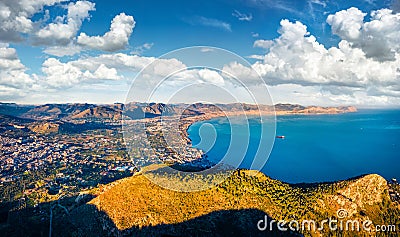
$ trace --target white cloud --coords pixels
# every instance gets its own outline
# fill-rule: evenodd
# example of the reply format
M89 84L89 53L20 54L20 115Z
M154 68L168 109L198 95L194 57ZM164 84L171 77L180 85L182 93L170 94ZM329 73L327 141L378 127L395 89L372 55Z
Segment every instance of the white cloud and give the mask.
M123 78L117 74L117 70L114 68L108 67L104 64L93 64L90 69L80 65L78 61L72 61L65 63L60 62L58 59L52 58L48 58L43 64L42 70L45 75L45 83L51 87L62 88L70 87L79 85L82 82L94 81L99 80L117 80Z
M264 49L268 49L273 45L273 41L269 40L256 40L253 45L253 47L263 48Z
M114 17L111 23L110 31L101 36L89 36L82 32L77 38L77 35L82 25L83 21L90 18L90 11L95 11L95 3L84 0L70 2L70 0L42 0L33 1L29 0L15 1L8 1L0 2L0 42L16 42L31 37L33 45L42 45L47 46L43 52L60 57L65 56L71 56L86 49L93 49L107 51L111 52L123 49L127 46L135 24L133 17L122 13ZM50 18L50 13L48 9L44 10L44 6L51 6L57 3L63 3L59 7L67 9L67 15L55 16L54 20L50 23L46 23ZM42 19L34 21L31 19L35 13L43 13ZM151 47L151 44L145 44L141 49L142 51ZM70 3L63 4L67 1Z
M236 17L239 21L251 21L253 18L252 14L244 14L236 10L232 13L232 16Z
M110 52L120 50L125 48L128 43L129 38L132 33L135 26L135 22L132 16L127 15L124 13L122 13L116 16L115 16L111 23L110 31L106 33L102 36L89 36L84 33L80 34L77 39L77 43L85 47L97 50L109 51Z
M264 55L250 55L246 57L252 59L263 60L264 59Z
M69 44L65 46L55 46L47 47L43 52L47 54L53 55L59 57L68 56L72 56L81 52L82 48L79 46L75 45L72 43Z
M311 4L314 4L319 5L325 8L327 6L326 2L319 0L309 0L307 1Z
M201 16L199 17L195 17L189 20L187 20L187 22L193 25L200 25L218 28L223 30L231 32L232 31L231 26L230 24L220 20L212 18L208 18Z
M117 80L121 78L117 73L117 70L114 68L109 68L103 64L101 64L96 70L93 75L94 78L106 79L113 80Z
M253 64L253 68L263 77L267 84L274 86L292 84L304 87L313 87L317 88L333 98L342 98L336 102L347 100L359 104L372 103L380 104L385 102L390 103L398 102L400 97L400 56L397 50L399 46L388 42L393 42L393 36L400 31L394 31L390 34L382 33L380 41L370 41L370 47L379 47L382 42L394 52L394 58L390 61L383 61L367 55L364 48L355 46L353 42L367 32L372 34L370 29L380 29L380 32L387 32L383 29L397 26L394 16L386 10L382 10L372 13L373 19L379 20L363 23L363 14L354 9L347 12L342 12L336 16L342 16L350 13L356 16L351 17L347 16L347 21L353 22L340 24L346 18L329 17L329 21L337 27L332 30L344 37L337 47L327 48L318 42L315 37L308 32L306 26L299 22L281 21L280 36L272 41L267 41L268 53L259 61ZM247 73L251 71L244 66L236 64L230 64L224 69L243 74L239 78L250 79L256 77ZM388 15L393 21L389 22L384 19ZM256 41L258 45L262 46L263 41ZM378 13L383 17L377 17Z
M51 6L57 3L62 2L66 0L37 0L33 1L29 0L23 0L19 1L0 1L0 41L9 42L16 42L22 40L21 33L31 33L34 28L34 22L32 22L31 17L36 13L42 11L44 6Z
M42 70L46 75L46 79L47 83L51 86L58 87L67 87L78 84L81 79L83 79L83 72L79 68L74 66L69 63L62 63L58 60L54 58L49 58L44 62L42 66Z
M155 43L143 43L145 44L135 47L134 50L130 53L133 54L140 55L144 52L152 48L154 44Z
M332 27L332 32L341 38L340 44L329 48L318 42L315 37L308 32L306 26L300 22L281 21L280 36L272 40L256 40L253 46L267 49L265 55L253 55L248 57L258 60L252 66L273 89L278 101L293 100L288 102L335 105L339 104L378 105L400 104L400 33L399 22L400 14L384 9L372 12L369 20L365 21L366 14L355 8L351 8L329 16L327 22ZM49 58L42 65L42 75L27 75L27 69L20 61L15 50L8 45L0 43L0 98L10 98L24 95L34 90L44 91L50 89L57 91L61 89L112 83L120 81L125 83L144 67L156 59L153 57L145 57L120 53L84 57L66 62L55 58ZM114 18L109 31L102 36L88 36L83 32L76 38L83 20L89 17L88 5L77 6L77 2L68 4L68 18L59 17L52 23L43 28L41 40L52 46L45 49L46 53L58 56L72 55L86 49L113 51L125 48L135 25L133 17L121 14ZM9 22L0 26L0 40L4 40L3 31L10 25L18 26L8 30L9 37L32 30L36 25L30 19L33 13L39 11L44 4L53 4L60 1L43 1L31 8L27 7L22 15L17 14L11 3L0 2L0 22ZM149 80L166 76L175 71L185 68L185 64L176 59L163 59L146 70L145 77ZM194 81L213 82L220 85L226 85L221 74L207 69L199 69L186 73L181 73L176 78L180 84ZM223 70L237 77L251 86L257 87L259 76L250 67L233 62L224 67ZM200 17L192 23L215 27L231 32L231 26L227 23L214 19ZM145 44L136 49L139 51L151 48L152 44ZM73 31L64 30L59 32L65 26ZM82 4L87 1L78 1ZM176 85L172 81L171 86Z
M33 76L28 75L25 71L28 69L24 66L21 62L14 48L10 48L5 43L0 46L0 98L2 99L12 97L10 98L21 96L28 92L32 87L34 80Z
M94 57L90 57L73 60L64 63L59 60L54 58L50 58L45 61L42 66L42 70L44 74L44 78L45 84L55 88L64 88L76 86L82 83L89 83L107 80L120 80L124 79L123 73L126 72L133 75L141 70L156 59L153 57L143 57L136 55L129 55L121 53L115 54L105 54ZM159 76L163 77L167 76L172 68L179 70L186 66L176 59L160 59L157 64L145 71L150 73L149 78Z
M273 99L277 102L298 104L307 105L320 105L327 106L350 105L356 105L360 107L380 108L390 106L395 106L400 104L400 97L391 97L387 96L371 95L365 90L357 90L350 94L338 93L333 93L329 90L325 90L319 86L303 86L295 84L280 84L282 85L270 86L268 89Z
M329 84L343 86L355 87L366 86L374 81L378 82L395 83L397 66L399 66L398 62L388 62L384 64L366 57L364 52L360 49L352 48L350 43L344 40L340 42L339 46L327 49L321 44L317 42L315 37L309 34L305 25L301 24L300 22L292 23L284 19L281 23L282 28L280 30L281 36L274 40L274 44L270 49L263 62L258 62L253 66L263 75L268 75L270 83L281 83L285 81L296 82L303 85L312 84Z
M388 9L383 9L371 12L371 21L364 22L364 18L367 14L362 12L358 9L353 7L328 16L327 23L331 25L333 33L339 36L340 38L349 42L353 48L361 48L368 58L372 58L379 61L396 60L396 54L400 53L400 13L393 13L393 11Z
M224 85L224 78L217 72L212 70L206 69L200 69L199 71L198 69L198 74L202 80L207 81L205 82L213 83L213 84L221 86Z
M85 19L89 18L89 11L95 10L95 4L91 2L85 1L78 1L75 3L69 3L66 7L68 11L66 18L66 22L64 22L64 17L57 17L55 22L49 24L35 33L34 42L37 45L43 45L50 46L48 45L65 46L70 44L76 35Z
M339 11L333 15L329 15L327 19L327 23L331 25L333 33L339 35L342 39L349 40L353 40L359 38L361 33L360 31L362 27L364 18L366 14L362 12L358 9L354 7L345 10Z
M239 80L243 83L247 85L256 85L262 82L260 79L260 75L254 70L250 67L237 62L232 62L227 65L225 65L222 69L222 71L234 77Z

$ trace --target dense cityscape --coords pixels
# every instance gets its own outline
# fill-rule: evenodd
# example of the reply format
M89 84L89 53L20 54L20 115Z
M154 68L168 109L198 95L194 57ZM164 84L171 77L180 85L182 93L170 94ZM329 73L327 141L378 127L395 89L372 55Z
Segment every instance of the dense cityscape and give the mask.
M82 132L71 125L61 129L61 125L54 123L58 120L38 122L43 120L21 120L7 115L0 126L2 133L0 137L0 166L0 189L2 193L0 201L6 204L22 198L33 205L46 201L53 200L60 196L69 196L78 195L85 190L89 190L125 177L131 176L140 170L140 167L155 163L178 164L184 166L204 168L212 166L202 151L192 147L186 135L180 131L182 120L185 130L192 121L172 117L162 120L158 118L149 118L128 120L124 127L121 126L121 121L117 122L106 118L102 119L91 117L77 120L71 119L63 119L76 124L79 128L86 127ZM164 131L176 129L176 132L164 136ZM122 130L127 131L124 139Z

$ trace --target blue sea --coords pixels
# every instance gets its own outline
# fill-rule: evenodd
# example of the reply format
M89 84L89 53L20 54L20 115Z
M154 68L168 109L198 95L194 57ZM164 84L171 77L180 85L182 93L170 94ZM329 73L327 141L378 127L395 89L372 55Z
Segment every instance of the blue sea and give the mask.
M269 158L267 146L264 152L266 163L261 171L272 178L291 183L336 181L367 174L376 173L387 179L395 178L400 179L400 110L362 110L358 112L334 115L291 115L277 116L276 123L276 135L283 135L286 139L275 139ZM192 141L193 146L205 151L209 159L215 162L219 162L227 152L231 139L231 130L243 137L243 143L248 144L244 140L249 139L248 145L241 168L250 168L260 143L261 134L260 130L262 123L272 129L270 119L266 118L262 121L258 118L251 118L239 117L230 123L226 118L220 118L194 123L188 130L189 136ZM242 148L236 144L231 149L230 154L240 154Z

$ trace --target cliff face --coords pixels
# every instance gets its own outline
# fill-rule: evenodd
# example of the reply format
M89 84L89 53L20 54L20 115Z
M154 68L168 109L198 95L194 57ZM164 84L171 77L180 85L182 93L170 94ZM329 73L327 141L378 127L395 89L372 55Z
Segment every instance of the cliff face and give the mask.
M259 210L271 219L291 221L314 220L318 222L330 217L338 218L338 210L345 210L344 220L372 220L373 226L379 224L398 224L400 211L398 204L391 202L387 191L388 186L385 180L378 175L368 175L356 179L327 184L291 185L272 179L257 171L240 170L235 172L231 177L216 187L208 190L191 193L176 192L158 187L149 181L141 174L119 181L113 184L101 187L102 191L90 203L103 213L101 218L106 227L118 232L140 234L140 230L146 230L147 236L158 235L165 235L180 236L184 233L201 233L204 228L210 231L210 236L218 232L219 225L224 225L219 218L209 219L205 226L189 226L187 223L220 211ZM245 215L236 214L235 220L246 222L244 231L254 236L265 236L266 233L257 230L257 219L250 219ZM316 236L323 236L336 234L332 231L325 229L321 231L305 231L301 234ZM343 232L341 236L375 236L375 232ZM396 217L391 219L387 216Z

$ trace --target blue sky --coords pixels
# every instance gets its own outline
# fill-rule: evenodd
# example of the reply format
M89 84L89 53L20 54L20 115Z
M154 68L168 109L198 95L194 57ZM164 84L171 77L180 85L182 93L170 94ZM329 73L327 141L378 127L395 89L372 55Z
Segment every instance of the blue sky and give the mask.
M94 102L103 103L122 102L135 75L153 58L183 47L202 45L218 47L231 51L247 59L268 85L274 102L282 102L329 105L352 104L368 107L396 106L400 103L399 68L399 35L389 33L400 29L399 2L395 0L374 0L340 1L326 0L285 1L261 0L167 1L130 1L122 0L106 1L32 0L23 5L9 0L0 0L0 70L0 100L6 102L33 103L60 102ZM367 64L373 67L391 68L393 73L383 73L382 78L362 69ZM357 55L357 64L346 71L338 70L339 65L334 63L349 60ZM318 68L334 67L335 75L324 71L313 72L314 66ZM127 64L123 66L113 65L114 57L123 58ZM286 69L277 68L276 62L282 62ZM385 25L375 29L373 21ZM109 30L113 21L116 30ZM289 38L296 34L293 39L285 40L285 35ZM375 11L388 9L382 13ZM311 70L303 75L302 71Z
M128 1L124 0L104 1L91 1L96 3L96 10L91 12L90 20L84 22L80 31L86 32L91 35L98 35L106 32L113 17L123 12L134 17L137 23L129 42L126 52L130 52L135 48L147 43L153 43L152 48L143 53L150 56L158 56L178 48L196 45L209 45L224 48L239 54L244 57L261 51L252 47L254 39L274 39L279 35L277 32L281 18L293 21L299 20L308 26L310 32L315 35L320 42L330 46L338 43L339 39L331 34L329 27L326 23L326 15L354 6L366 12L391 6L391 1L369 1L365 0L353 1L342 0L336 1L311 1L294 1L251 0L183 1L178 0L168 1ZM26 56L24 61L30 64L35 63L40 65L40 60L33 59L32 54L40 57L41 49L23 45L21 49L21 55L25 50ZM226 30L222 27L205 25L205 19L215 20L230 25L231 31ZM47 7L47 9L55 11L53 17L67 12L59 6ZM235 11L248 16L252 16L251 21L239 20L234 15ZM41 18L44 14L38 13L36 17ZM254 37L255 33L259 36Z

